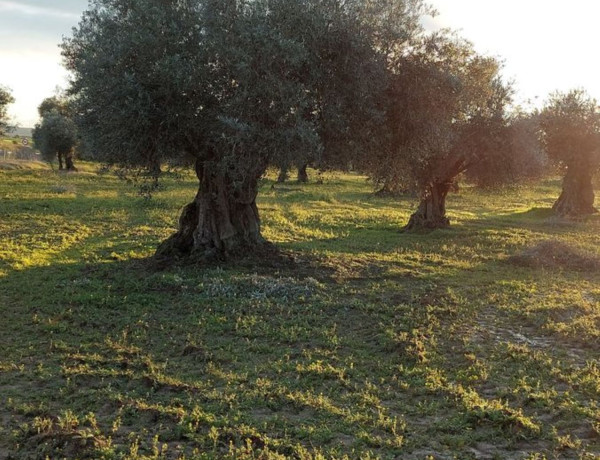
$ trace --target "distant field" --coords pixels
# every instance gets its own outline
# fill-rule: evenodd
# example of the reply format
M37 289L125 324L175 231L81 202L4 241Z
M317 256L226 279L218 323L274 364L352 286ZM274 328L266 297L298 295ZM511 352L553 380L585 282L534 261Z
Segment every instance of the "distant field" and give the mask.
M375 198L365 177L343 174L325 176L322 183L274 185L272 179L263 180L259 203L265 237L282 249L282 256L259 264L251 260L209 267L182 265L159 270L147 261L157 244L174 230L179 210L195 193L192 177L165 180L165 188L149 200L140 197L135 188L109 174L97 176L95 164L77 163L83 173L57 174L48 169L0 171L0 458L207 459L343 459L591 459L600 457L600 271L550 257L553 266L511 264L509 258L548 239L584 253L593 261L600 256L600 215L583 222L569 223L552 220L550 208L559 193L559 181L550 180L528 187L486 193L466 187L448 199L452 228L423 235L399 233L417 200Z
M24 147L21 138L17 139L8 137L3 137L5 138L0 137L0 161L3 161L5 157L5 154L13 154L19 150ZM30 139L28 145L30 147L33 145Z
M0 155L0 171L19 170L48 170L52 168L46 163L38 161L18 160L3 160Z
M31 138L33 128L19 127L14 129L6 135L8 136L6 137L21 136Z

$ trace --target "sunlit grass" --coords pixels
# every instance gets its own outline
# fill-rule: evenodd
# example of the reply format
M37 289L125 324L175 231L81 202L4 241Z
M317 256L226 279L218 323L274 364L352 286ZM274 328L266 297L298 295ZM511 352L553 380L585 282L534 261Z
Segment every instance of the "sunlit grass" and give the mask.
M418 201L413 197L377 199L365 178L351 174L330 174L320 183L274 185L274 174L262 180L259 201L264 235L297 262L211 267L182 265L155 272L143 262L175 227L180 208L195 195L193 178L166 179L164 188L148 201L134 188L110 174L98 176L96 164L80 164L81 173L60 175L48 169L0 171L0 333L0 457L9 453L15 458L271 458L596 458L600 453L600 372L598 362L600 275L595 271L516 267L508 257L549 238L599 255L600 218L570 224L551 219L550 207L559 192L558 180L499 191L478 191L466 186L447 203L453 228L428 234L399 233Z

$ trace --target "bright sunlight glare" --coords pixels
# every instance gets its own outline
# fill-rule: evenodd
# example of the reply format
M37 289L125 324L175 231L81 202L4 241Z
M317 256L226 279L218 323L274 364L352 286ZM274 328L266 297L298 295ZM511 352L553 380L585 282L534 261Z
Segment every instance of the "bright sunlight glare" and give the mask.
M597 57L598 35L598 21L600 17L600 2L593 0L572 0L568 2L549 0L505 0L501 1L461 0L431 0L431 4L437 9L439 14L435 19L426 21L428 29L447 27L458 30L460 34L474 43L478 51L500 57L505 61L504 77L514 80L519 102L531 101L533 105L539 106L549 93L557 90L564 91L577 87L585 88L593 96L600 100L600 61Z

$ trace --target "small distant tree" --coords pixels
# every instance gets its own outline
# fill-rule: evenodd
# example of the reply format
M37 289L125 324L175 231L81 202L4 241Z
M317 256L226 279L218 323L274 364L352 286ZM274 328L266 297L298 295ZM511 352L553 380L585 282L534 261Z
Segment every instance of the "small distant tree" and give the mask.
M567 217L583 216L597 212L594 206L594 192L592 182L593 175L600 165L600 111L596 100L592 98L583 90L572 90L567 93L557 92L550 97L541 113L541 123L543 134L543 143L550 159L565 171L561 195L555 203L553 208L557 215Z
M399 190L416 191L420 198L420 204L405 228L405 230L442 228L450 225L446 214L446 197L455 185L457 177L477 161L497 153L502 131L506 124L505 107L510 99L511 89L501 81L499 75L500 64L495 59L478 55L469 43L445 34L437 34L426 38L395 61L388 93L387 130L386 143L379 153L370 157L364 166L376 183L385 191L394 192Z
M516 113L509 118L506 126L498 131L497 152L493 155L489 155L471 165L465 173L467 180L483 188L500 186L518 183L539 178L548 171L548 157L540 141L540 128L539 117L537 113L532 114Z
M3 135L8 127L8 119L7 108L10 104L15 102L15 101L10 91L6 88L0 86L0 135Z
M55 97L44 99L38 108L38 111L42 122L35 125L32 135L35 145L40 151L44 160L52 162L58 158L59 170L76 171L74 163L74 153L78 138L76 125L70 116L68 105L65 100Z

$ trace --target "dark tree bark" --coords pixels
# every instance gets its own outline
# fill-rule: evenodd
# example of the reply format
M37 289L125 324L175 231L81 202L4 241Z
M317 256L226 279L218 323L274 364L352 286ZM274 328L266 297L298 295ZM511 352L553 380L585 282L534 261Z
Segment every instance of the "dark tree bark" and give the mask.
M429 186L422 198L419 206L416 212L412 214L408 223L403 230L408 231L435 229L448 227L450 222L446 215L446 198L453 185L453 181L438 183L434 183Z
M65 169L68 171L73 172L77 171L77 169L74 164L73 161L73 154L68 152L65 156Z
M59 166L59 170L63 170L64 169L63 164L63 158L61 153L59 153L57 154Z
M464 155L452 153L440 161L435 168L431 168L434 172L431 176L430 182L425 188L421 195L421 201L417 211L413 213L408 223L403 230L408 231L429 230L442 228L446 228L450 225L450 221L446 216L446 199L449 192L458 188L456 180L459 174L463 172L468 168L469 164Z
M155 161L150 168L149 174L152 181L152 186L154 189L158 189L159 185L160 175L161 177L162 171L160 161Z
M277 183L284 183L288 178L288 168L286 167L282 167L280 170L280 172L277 179Z
M570 165L563 180L562 193L553 206L553 209L557 215L564 217L575 217L589 215L597 212L593 205L595 197L592 182L593 173L592 168L579 165Z
M157 257L178 257L192 255L198 255L202 257L223 256L244 250L251 250L264 243L260 230L260 221L256 202L259 176L247 179L241 190L235 189L230 179L210 165L197 161L196 166L196 173L200 182L199 189L194 201L185 206L179 220L179 230L159 246L156 253Z
M308 183L309 179L308 177L307 170L308 164L305 163L300 166L299 165L297 178L298 182L303 183Z

